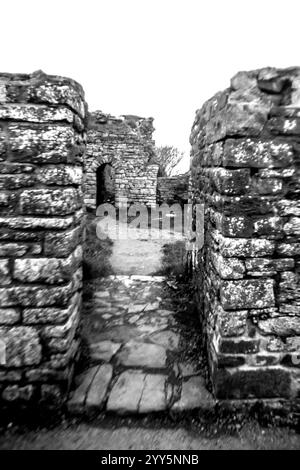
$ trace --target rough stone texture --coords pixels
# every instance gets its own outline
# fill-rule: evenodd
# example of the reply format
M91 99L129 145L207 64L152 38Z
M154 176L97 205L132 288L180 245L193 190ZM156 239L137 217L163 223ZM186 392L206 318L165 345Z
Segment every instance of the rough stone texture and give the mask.
M0 104L0 322L0 338L6 354L5 361L1 363L0 393L4 406L12 402L29 402L34 396L35 404L60 401L66 398L78 344L76 337L81 303L81 263L82 179L83 155L85 147L85 125L86 107L82 87L72 80L36 72L31 75L0 74L1 89ZM22 379L21 385L13 383Z
M118 414L131 413L152 413L170 409L175 401L180 401L177 409L181 412L190 408L206 409L214 406L214 399L205 387L205 381L201 375L201 358L190 357L189 347L196 340L197 334L190 321L185 327L179 321L179 314L189 314L193 302L184 286L180 284L183 293L178 296L178 284L169 282L164 276L136 275L127 276L123 274L105 277L98 281L92 300L85 305L81 326L86 355L86 372L75 378L74 392L69 400L69 412L77 414L88 415L92 412L107 410ZM188 342L183 335L184 327L188 332ZM241 325L243 324L245 311L241 311ZM192 377L192 381L184 382L187 377ZM152 251L152 245L148 244L148 250ZM38 317L42 309L36 309ZM135 264L139 266L138 256ZM50 308L48 315L53 315Z
M201 323L208 352L212 381L216 397L229 399L262 398L294 398L300 395L296 355L299 351L300 283L299 269L300 243L299 217L300 213L299 188L300 167L299 152L300 133L299 122L300 105L299 98L300 68L281 70L269 68L250 72L239 72L231 81L230 87L206 102L197 112L191 135L190 199L194 204L204 203L205 207L203 248L194 250L194 272Z
M111 183L112 187L108 193L106 202L113 202L117 204L127 199L128 203L144 203L151 206L156 204L157 178L158 166L154 161L154 142L151 137L154 130L152 117L147 119L129 115L116 117L97 111L90 114L89 119L89 128L87 136L87 151L85 156L84 167L85 174L84 195L85 204L88 208L95 209L97 204L97 169L102 165L107 164L111 165L114 174Z
M171 204L175 203L186 204L188 201L188 192L189 176L189 172L185 174L168 177L157 177L157 200L158 204L165 203Z
M165 389L166 376L158 374L147 374L145 378L144 387L139 406L139 412L142 413L165 410L167 406L166 398Z
M181 411L195 409L195 408L210 409L214 407L214 401L211 395L206 388L204 379L201 377L190 377L187 381L183 382L182 387L181 396L179 400L175 402L172 408L175 411Z
M117 356L118 362L123 365L129 367L137 367L160 368L164 368L166 364L166 351L164 347L154 344L137 342L136 340L128 342Z
M139 404L144 386L144 382L146 375L140 372L130 371L124 371L118 378L116 382L113 387L108 400L107 407L107 411L114 411L119 413L138 412L139 408Z

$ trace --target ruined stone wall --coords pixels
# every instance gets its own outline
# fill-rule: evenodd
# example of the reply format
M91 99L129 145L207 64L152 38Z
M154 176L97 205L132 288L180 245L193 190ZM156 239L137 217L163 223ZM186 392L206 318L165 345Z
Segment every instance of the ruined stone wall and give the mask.
M151 162L154 156L154 142L151 137L154 130L152 118L146 119L133 116L126 116L116 117L97 111L90 115L87 139L87 150L85 160L85 201L87 208L96 209L96 199L97 183L96 172L98 167L105 163L111 164L115 170L115 200L117 204L126 197L129 203L138 202L153 205L156 201L156 194L158 165Z
M300 398L300 199L300 68L283 70L265 69L238 74L232 79L230 88L217 94L197 111L191 135L191 173L192 195L194 203L205 203L205 244L198 254L198 266L196 276L201 319L209 354L212 381L215 394L218 398L242 399L247 398Z
M81 301L81 271L82 179L83 154L85 147L84 122L86 111L83 91L80 85L71 80L38 72L31 75L0 74L0 351L0 405L19 402L33 403L59 401L65 397L72 375L73 361L78 345L76 337Z
M160 204L164 202L169 204L178 203L185 204L188 200L188 193L189 173L168 177L158 177L157 182L157 202Z

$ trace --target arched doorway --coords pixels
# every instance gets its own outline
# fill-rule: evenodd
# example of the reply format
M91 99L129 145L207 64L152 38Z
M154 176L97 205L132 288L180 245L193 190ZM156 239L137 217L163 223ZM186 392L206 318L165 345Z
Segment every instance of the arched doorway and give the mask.
M97 207L103 203L114 203L115 197L115 172L113 167L108 163L104 163L97 168L96 175L96 186L97 184L96 193L96 199Z

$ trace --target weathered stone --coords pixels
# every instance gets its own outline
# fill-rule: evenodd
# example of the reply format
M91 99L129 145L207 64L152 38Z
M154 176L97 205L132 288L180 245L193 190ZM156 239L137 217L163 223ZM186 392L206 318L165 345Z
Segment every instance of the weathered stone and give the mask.
M165 410L167 406L165 391L166 376L158 374L147 374L144 381L144 387L142 393L141 399L139 405L139 413L146 413Z
M23 256L26 253L31 252L32 254L32 245L28 245L21 243L2 243L4 244L0 244L0 256L6 256L15 258ZM34 245L35 250L36 252L36 247L41 245Z
M81 196L77 189L73 188L68 188L64 189L55 189L51 190L47 189L35 189L23 191L20 195L20 210L21 214L28 215L34 214L35 215L66 215L74 212L81 207Z
M279 211L279 215L282 216L293 216L300 217L300 201L299 201L283 199L277 202L277 206Z
M33 175L27 174L26 175L22 174L20 175L16 174L12 175L6 175L0 175L0 189L3 190L16 190L24 187L28 187L33 186L35 182L35 178Z
M66 259L46 258L19 259L15 261L13 277L23 282L44 282L50 284L59 284L70 281L71 278L75 270L80 264L82 257L82 251L81 246L78 246L72 254Z
M45 238L44 251L46 256L65 257L69 256L74 250L80 241L81 229L80 227L76 227L76 228L66 231L59 233L46 233Z
M35 166L28 163L23 164L21 163L16 163L7 161L7 162L0 163L0 174L14 174L27 173L31 173L35 170Z
M90 344L90 356L92 360L96 361L100 360L102 361L109 362L111 359L121 347L121 343L115 343L111 341L107 340L105 341L101 341L96 343Z
M61 406L63 401L63 391L62 391L60 386L53 384L42 384L41 387L41 399L42 403L48 406L57 408Z
M245 271L245 267L244 262L236 258L226 258L220 255L213 254L212 259L215 268L222 279L239 279L243 278L243 275Z
M245 308L261 308L273 306L275 302L274 295L274 280L262 280L257 280L223 281L222 284L220 293L222 306L225 310Z
M37 105L22 105L10 103L11 104L3 105L1 106L0 115L0 119L7 120L34 122L62 121L66 121L72 124L74 117L74 115L71 110L65 107L52 108L47 106Z
M226 368L233 368L237 367L242 366L246 363L245 356L241 356L234 354L235 355L225 354L218 354L217 364L219 369Z
M35 365L40 363L42 356L42 350L38 332L31 327L17 326L11 327L0 327L0 336L1 340L5 345L5 367L18 367Z
M182 383L181 398L177 401L176 401L172 407L172 410L177 411L182 411L189 410L197 408L207 410L212 410L215 404L212 395L208 391L205 385L205 382L203 378L199 376L189 378L187 381Z
M18 400L24 401L28 401L32 399L34 391L34 389L32 385L26 385L21 387L18 385L10 385L5 388L2 393L2 398L6 401L11 402L20 401Z
M82 410L85 403L87 394L94 379L98 371L100 366L96 366L87 370L83 375L80 381L80 385L76 389L68 401L68 410L71 412L76 413Z
M75 336L79 321L81 295L77 293L82 287L81 251L80 240L83 215L82 196L83 155L85 148L85 107L82 87L71 80L36 72L32 75L20 74L0 74L0 98L2 105L0 111L0 241L0 332L1 392L3 400L17 402L22 406L32 398L36 405L60 407L65 400L74 369L73 365L79 344Z
M146 375L140 372L132 371L125 371L119 376L110 393L107 404L107 411L114 411L121 414L127 413L138 412L139 408L139 405L144 387Z
M166 365L166 353L165 349L161 346L149 343L143 343L132 340L127 343L117 355L117 359L119 363L125 366L130 367L137 367L160 368L164 368Z
M44 307L57 305L62 306L66 305L72 293L72 284L61 287L50 287L44 288L33 286L27 286L0 288L0 302L3 307L8 307L20 305L24 307Z
M59 325L51 326L45 326L42 330L42 334L44 338L53 339L55 338L54 343L58 343L58 339L62 339L69 333L71 333L71 339L78 325L79 319L79 304L75 305L71 314L65 323Z
M219 350L221 354L232 354L230 355L239 354L251 354L259 352L259 347L260 341L258 340L240 338L236 340L228 339L219 341Z
M245 261L247 271L274 271L275 275L276 272L285 271L294 267L294 260L289 258L283 259L275 259L261 258L255 259L249 259Z
M75 147L75 137L74 130L70 127L55 125L41 126L33 128L26 127L22 128L18 125L12 123L8 128L10 147L14 157L14 161L37 163L68 163L68 157L72 156L72 151Z
M45 308L25 308L23 311L23 323L28 325L33 324L57 324L64 323L70 316L71 312L73 308L73 304L67 309L43 307ZM76 297L76 301L80 302L79 301L78 297Z
M268 123L268 127L273 134L278 135L282 134L287 135L299 135L300 131L300 119L298 118L287 118L280 116L282 117L274 117L270 119Z
M180 375L183 377L189 377L195 375L197 375L199 372L199 367L193 363L187 362L181 362L183 363L179 363L179 367Z
M246 326L246 322L248 314L247 310L226 311L219 305L218 305L214 314L216 318L217 325L221 335L224 336L239 336L244 334Z
M244 238L251 237L253 231L253 222L250 218L243 216L233 216L229 217L225 216L221 216L220 220L218 224L218 227L223 236L228 237L246 237Z
M283 228L284 232L288 235L295 236L300 236L300 217L291 217L288 223L285 224Z
M285 398L289 398L290 394L290 385L291 381L289 372L281 368L272 367L268 369L262 368L257 369L248 367L247 369L233 371L231 372L227 370L219 370L216 372L214 377L216 397L222 399L265 398L274 398L278 397Z
M7 259L0 259L0 285L7 285L11 283L11 280L9 268L9 263Z
M275 249L275 245L273 241L261 239L245 239L239 238L233 239L222 237L220 245L220 250L221 254L225 257L261 257L268 256L272 255Z
M37 218L39 217L0 217L0 226L12 229L26 229L33 230L37 229L48 230L52 229L63 230L70 227L74 222L74 216L60 218L59 217L51 218L43 217Z
M82 180L82 170L81 166L77 166L63 165L60 166L56 165L50 165L48 166L44 166L39 169L36 176L38 181L44 184L51 185L63 185L61 186L75 185L77 186L81 184Z
M299 275L293 272L288 271L280 273L279 291L278 300L282 303L300 303L300 293L299 289L300 281Z
M16 382L20 382L22 378L22 372L21 372L17 370L9 370L5 371L0 371L0 382L12 383Z
M87 393L85 404L87 409L102 408L104 400L106 396L107 390L111 380L112 376L113 370L112 366L108 364L103 364L105 365L100 366L96 373L94 377Z
M214 184L217 191L221 194L231 195L235 195L244 194L249 189L250 185L250 169L245 169L229 170L222 168L218 168L213 170L213 174L212 181Z
M4 325L8 325L18 323L21 317L20 310L12 308L0 308L0 324Z
M147 304L130 304L128 307L128 314L134 314L143 312L145 309Z
M71 374L69 370L56 370L51 363L47 363L44 367L35 368L31 368L27 371L26 371L24 375L26 379L30 382L70 382L70 378L72 374Z
M234 140L228 139L225 143L223 159L223 166L240 167L271 168L284 167L293 164L293 146L289 143L275 140L273 141L255 140L249 139Z
M275 318L263 320L260 320L258 323L259 328L263 334L274 334L278 336L285 336L300 335L300 317L279 317Z
M160 302L158 301L154 301L156 302L148 303L145 307L144 312L151 312L157 310L159 308Z
M275 337L270 337L267 344L267 350L271 352L295 352L299 350L300 346L300 337L289 337L285 338Z
M170 330L166 330L160 332L154 333L149 337L151 341L157 344L162 346L167 350L175 351L178 349L179 343L179 335Z

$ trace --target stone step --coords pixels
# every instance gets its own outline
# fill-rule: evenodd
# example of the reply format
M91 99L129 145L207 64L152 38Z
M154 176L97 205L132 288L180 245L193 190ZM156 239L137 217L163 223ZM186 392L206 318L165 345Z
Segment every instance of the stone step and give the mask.
M215 401L206 387L202 376L194 376L183 379L180 383L173 385L169 382L167 374L157 373L150 373L135 369L129 369L122 372L115 378L113 378L113 369L110 363L90 368L82 377L81 382L72 395L68 403L68 410L70 414L81 415L88 415L92 412L112 412L119 415L134 414L144 414L165 411L180 413L191 410L214 411Z

